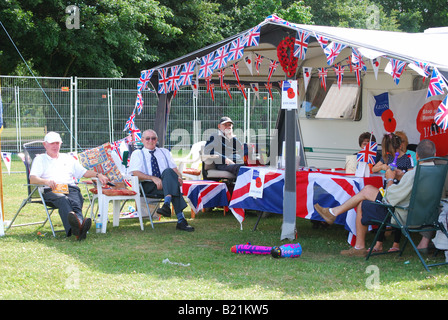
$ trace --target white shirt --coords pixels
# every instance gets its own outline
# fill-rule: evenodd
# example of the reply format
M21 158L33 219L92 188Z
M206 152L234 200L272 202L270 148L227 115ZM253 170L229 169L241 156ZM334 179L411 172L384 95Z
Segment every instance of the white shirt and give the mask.
M46 154L40 154L34 159L32 163L32 167L29 174L44 179L54 180L57 184L74 184L75 180L73 179L79 179L83 177L87 170L76 160L75 160L71 155L60 153L58 158L52 158Z
M147 148L144 148L140 150L136 150L132 152L131 158L128 171L132 173L134 171L139 171L145 174L152 176L151 161L152 156ZM170 168L175 168L177 167L168 149L162 148L155 148L154 154L157 160L161 175L165 169ZM148 172L146 172L144 162L146 158L146 167Z

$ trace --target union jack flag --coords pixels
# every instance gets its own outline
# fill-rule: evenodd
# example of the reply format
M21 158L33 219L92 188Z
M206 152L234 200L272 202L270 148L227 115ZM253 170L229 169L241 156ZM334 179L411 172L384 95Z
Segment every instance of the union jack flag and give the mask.
M357 161L360 162L366 162L369 164L375 164L377 149L377 143L372 141L367 145L357 154Z
M342 85L344 71L344 67L339 64L335 66L334 71L336 74L338 87L340 90L341 83Z
M332 43L327 46L324 50L324 52L327 58L327 63L328 65L332 65L334 62L336 58L343 49L347 46L333 41Z
M237 79L238 83L240 83L239 73L239 69L238 62L234 63L231 67L231 69L234 74L236 79Z
M298 25L293 23L291 23L275 15L270 15L264 20L267 21L277 23L290 27L295 28L295 29L298 28Z
M186 196L191 207L196 214L198 212L204 208L215 207L227 207L231 197L229 192L225 183L209 181L206 182L199 180L195 181L185 181L182 186L182 193Z
M210 83L209 85L209 89L211 96L213 102L214 100L214 91L215 85L214 83Z
M212 74L214 70L213 68L214 64L214 56L215 52L212 52L201 58L201 63L200 65L198 77L201 78L206 78L212 75Z
M298 179L296 192L301 195L305 194L305 203L302 201L298 201L297 208L297 216L315 220L323 220L313 207L317 203L323 207L334 207L342 204L351 198L356 194L360 192L365 185L369 184L378 188L382 186L383 181L381 177L376 176L372 177L355 177L351 176L335 175L327 173L315 172L301 172ZM337 217L335 223L343 225L349 233L347 241L353 247L356 241L356 207Z
M168 75L170 67L167 68L163 68L158 70L159 83L158 88L158 93L163 94L167 94L170 92L169 87L169 77Z
M244 84L238 83L237 88L238 86L238 88L242 93L245 99L246 101L247 99L247 97L245 92L245 88Z
M427 63L415 61L411 63L416 66L422 70L425 75L424 79L425 78L428 77L432 74L431 73L429 70L430 66Z
M219 69L224 68L227 64L229 54L228 50L229 48L229 44L225 45L215 51L214 62L213 69Z
M206 85L207 91L206 90L207 94L210 90L210 84L212 76L210 74L210 76L205 78Z
M325 50L328 45L329 39L325 37L319 35L315 33L315 37L319 43L322 49Z
M218 74L220 81L220 87L223 88L225 72L226 69L222 68L224 69L220 69L218 72Z
M356 48L352 48L351 64L356 65L354 66L358 65L360 66L360 70L366 71L367 69L367 67L362 59L362 56L360 52Z
M179 90L179 86L178 83L180 76L180 66L177 65L170 68L170 70L171 70L168 82L169 91L175 91Z
M135 110L134 110L129 118L126 122L125 127L123 131L125 131L137 128L135 125Z
M197 61L194 60L187 62L182 65L182 70L179 77L178 84L180 86L184 86L191 85L193 76L195 71L196 62Z
M447 95L439 106L434 118L435 123L440 127L445 130L448 129L448 110L447 106L448 100L448 95Z
M435 67L432 72L431 78L429 84L427 94L427 98L431 96L443 94L443 88L446 88L446 85L444 81L441 77L437 69Z
M360 64L355 64L353 67L353 69L355 73L357 81L358 86L360 86L361 78L361 70L362 68Z
M242 224L245 218L245 211L241 208L250 209L258 205L257 201L253 197L249 195L252 177L252 170L247 167L241 167L237 179L229 206L236 219ZM264 185L263 186L263 198L266 198L266 201L263 201L263 205L270 206L268 212L278 213L282 213L282 209L278 200L276 201L268 201L282 194L283 194L284 178L284 173L280 171L275 171L265 175ZM274 205L278 203L278 206Z
M244 44L246 47L251 46L257 46L259 45L260 35L260 27L259 25L249 30L248 35L247 33L244 37Z
M390 63L392 68L391 70L391 74L394 81L398 86L400 79L400 78L404 71L405 70L406 62L395 59L390 59Z
M129 132L131 136L132 141L141 141L141 133L140 129L138 129L134 124L134 128L131 128L129 131Z
M149 69L151 70L145 70L141 71L141 75L138 82L137 87L138 91L140 92L147 88L147 83L150 79L154 71L154 69Z
M223 83L223 86L222 86L224 90L226 90L230 98L231 100L232 98L232 96L230 90L230 85L226 83Z
M307 50L309 39L311 34L305 31L299 31L301 30L297 31L297 36L295 40L294 47L294 56L300 59L304 60Z
M243 57L244 53L244 41L242 37L240 37L231 42L230 47L228 53L229 53L228 60L228 61L241 59Z
M273 100L272 91L272 84L269 82L264 84L266 89L268 90L271 100Z
M274 60L270 60L269 72L268 77L268 82L270 82L270 79L273 74L276 70L276 69L278 66L279 62Z
M326 90L326 80L328 72L325 68L318 68L318 74L320 81L320 86Z
M263 56L260 55L256 53L255 64L256 70L259 75L259 69L261 64L263 60Z
M137 110L137 114L140 115L142 111L143 107L143 103L144 103L142 96L143 95L139 92L138 92L136 100L135 107Z
M314 204L318 203L324 207L335 207L345 202L361 190L367 183L379 188L382 184L382 178L378 176L372 177L357 177L340 175L321 172L312 172L303 171L298 172L296 185L297 195L296 217L322 221L323 220L314 208ZM265 175L265 179L263 187L263 198L254 198L249 195L252 173L249 167L242 167L239 172L229 206L236 219L242 224L245 217L245 209L259 210L269 212L283 214L283 204L282 199L284 184L284 171L278 170L270 170ZM337 224L344 225L349 232L348 242L353 246L356 239L356 210L351 208L348 212L338 216L335 222Z

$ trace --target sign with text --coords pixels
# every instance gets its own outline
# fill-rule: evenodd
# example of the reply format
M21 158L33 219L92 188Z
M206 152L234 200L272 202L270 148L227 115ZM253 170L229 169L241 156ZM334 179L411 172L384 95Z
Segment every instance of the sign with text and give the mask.
M288 81L283 81L282 88L282 109L292 110L294 109L298 109L298 89L297 80L286 80Z

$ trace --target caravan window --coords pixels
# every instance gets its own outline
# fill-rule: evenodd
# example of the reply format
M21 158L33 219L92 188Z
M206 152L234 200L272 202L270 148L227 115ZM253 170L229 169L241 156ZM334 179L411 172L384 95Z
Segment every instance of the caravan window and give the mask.
M356 79L347 79L345 78L339 89L335 78L328 77L326 82L327 90L320 87L320 80L317 78L311 78L307 88L304 101L301 102L300 115L301 117L321 119L339 119L360 120L360 113L357 107L360 105L361 91L361 87L357 86Z

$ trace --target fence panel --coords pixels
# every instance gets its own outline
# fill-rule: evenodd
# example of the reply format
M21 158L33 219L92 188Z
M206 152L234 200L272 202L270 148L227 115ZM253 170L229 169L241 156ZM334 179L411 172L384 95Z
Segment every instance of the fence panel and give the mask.
M62 152L81 151L103 144L108 141L115 141L126 137L128 133L123 130L128 119L134 109L137 92L137 79L74 78L22 77L0 76L1 93L3 104L4 129L1 136L2 151L16 153L21 152L24 142L42 139L46 131L59 131L63 139ZM227 91L215 88L213 99L205 87L201 87L198 96L194 97L191 88L181 88L172 100L167 129L166 147L175 151L179 148L177 157L188 151L194 142L207 139L211 132L216 130L219 118L229 116L234 122L234 133L244 142L253 143L270 136L272 130L275 126L280 105L281 95L273 90L273 101L266 90L260 90L258 100L252 91L246 89L246 99L238 88L230 88L230 97ZM153 128L158 99L155 92L145 91L143 94L144 106L141 114L135 116L135 124L142 131L149 128Z

